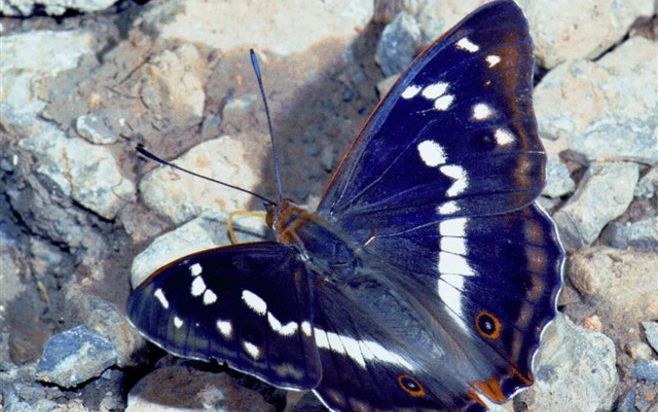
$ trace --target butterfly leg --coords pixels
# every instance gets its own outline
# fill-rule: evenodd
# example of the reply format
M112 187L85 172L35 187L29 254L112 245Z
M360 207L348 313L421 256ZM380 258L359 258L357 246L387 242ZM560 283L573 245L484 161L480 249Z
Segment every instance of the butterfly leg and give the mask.
M265 219L266 215L266 211L257 211L241 210L237 210L239 211L234 211L230 213L227 219L227 230L229 238L232 244L238 244L239 242L234 229L233 225L233 221L236 216L243 216L256 217L260 218Z

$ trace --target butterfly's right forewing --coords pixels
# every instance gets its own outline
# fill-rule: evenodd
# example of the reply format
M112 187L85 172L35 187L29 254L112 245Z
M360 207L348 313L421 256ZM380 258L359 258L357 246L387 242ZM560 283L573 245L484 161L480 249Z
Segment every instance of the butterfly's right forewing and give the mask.
M292 389L311 389L318 384L321 374L320 362L312 332L313 310L311 291L307 272L294 249L274 242L261 242L207 250L184 257L167 265L152 275L131 294L128 306L129 319L147 339L177 356L196 359L225 361L232 367L265 380L276 386Z

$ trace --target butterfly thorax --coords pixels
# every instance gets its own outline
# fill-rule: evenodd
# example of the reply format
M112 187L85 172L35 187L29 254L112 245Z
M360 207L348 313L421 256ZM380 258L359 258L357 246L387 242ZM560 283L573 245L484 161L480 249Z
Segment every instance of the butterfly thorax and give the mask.
M346 280L352 277L360 266L359 252L360 248L352 244L350 240L340 235L340 231L317 214L310 212L286 200L279 205L268 207L267 222L275 233L277 240L281 243L288 244L299 250L301 258L305 261L308 268L317 273L332 273L335 280Z

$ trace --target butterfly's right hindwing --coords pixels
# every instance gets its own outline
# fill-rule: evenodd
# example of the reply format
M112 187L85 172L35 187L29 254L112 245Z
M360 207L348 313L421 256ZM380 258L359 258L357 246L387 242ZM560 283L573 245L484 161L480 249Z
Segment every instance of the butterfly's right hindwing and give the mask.
M262 242L207 250L187 256L171 263L152 275L131 294L128 307L129 319L147 339L166 350L181 357L203 360L225 361L232 367L265 380L276 386L292 389L311 389L318 384L321 374L320 362L312 333L313 307L308 275L296 252L290 247L272 242Z

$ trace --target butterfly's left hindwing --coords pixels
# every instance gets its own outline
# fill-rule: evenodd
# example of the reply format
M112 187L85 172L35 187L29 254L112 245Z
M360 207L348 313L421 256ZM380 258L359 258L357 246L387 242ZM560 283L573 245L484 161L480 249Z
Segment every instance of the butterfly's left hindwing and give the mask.
M308 275L296 252L290 247L272 242L262 242L207 250L187 256L171 263L153 274L131 294L128 306L129 318L141 333L151 341L177 356L195 359L225 361L232 367L265 380L276 386L294 389L311 389L318 384L322 372L312 333L313 305Z

